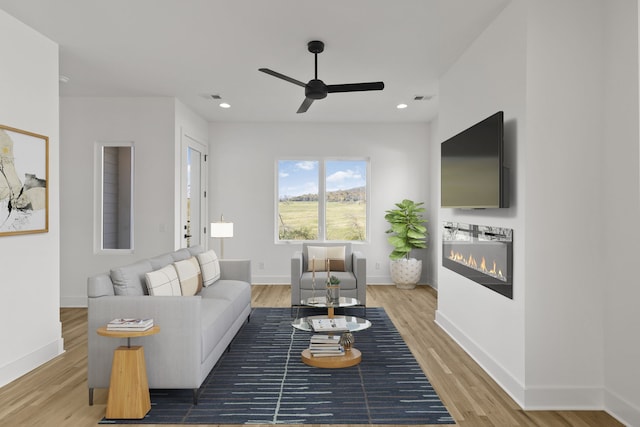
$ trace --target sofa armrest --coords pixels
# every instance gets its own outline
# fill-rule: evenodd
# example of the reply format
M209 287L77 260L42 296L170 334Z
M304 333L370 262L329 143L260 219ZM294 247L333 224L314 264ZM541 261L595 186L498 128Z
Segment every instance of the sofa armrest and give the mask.
M107 273L103 273L91 276L87 279L87 293L88 297L92 297L111 296L115 295L113 284L109 274Z
M123 344L123 340L113 338L98 336L96 330L115 318L154 318L154 324L160 326L160 333L152 336L132 339L132 344L144 346L145 351L149 384L150 388L165 388L178 385L174 388L197 388L200 384L200 369L202 356L201 317L201 296L105 296L89 299L88 322L88 388L108 388L113 351L116 347ZM174 368L167 369L168 365Z
M366 305L366 288L367 282L366 257L362 252L358 251L354 251L352 255L353 267L353 272L356 278L357 294L357 299L364 305Z
M251 260L241 259L219 259L220 271L220 279L225 280L237 280L246 282L250 284L252 283Z
M301 300L300 281L303 271L303 255L302 251L295 251L291 258L291 305L294 306L300 305Z

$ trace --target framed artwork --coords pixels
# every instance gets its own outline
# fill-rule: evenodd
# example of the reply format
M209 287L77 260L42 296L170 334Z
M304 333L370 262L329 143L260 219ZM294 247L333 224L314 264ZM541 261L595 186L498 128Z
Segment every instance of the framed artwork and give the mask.
M22 130L0 125L0 236L48 232L48 137L36 134Z

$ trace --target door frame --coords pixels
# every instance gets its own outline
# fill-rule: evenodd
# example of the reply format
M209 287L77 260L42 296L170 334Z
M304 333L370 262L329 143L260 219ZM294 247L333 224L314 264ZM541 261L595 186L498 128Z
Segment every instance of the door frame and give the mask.
M190 148L196 150L202 154L201 159L201 200L200 207L201 229L197 231L201 234L201 245L208 250L208 241L206 233L208 230L208 172L207 162L208 152L208 145L196 139L181 129L179 179L176 180L179 186L176 192L176 222L174 238L176 249L186 247L186 243L184 237L185 232L184 227L186 223L186 199L187 177L187 150ZM195 231L191 230L192 236Z

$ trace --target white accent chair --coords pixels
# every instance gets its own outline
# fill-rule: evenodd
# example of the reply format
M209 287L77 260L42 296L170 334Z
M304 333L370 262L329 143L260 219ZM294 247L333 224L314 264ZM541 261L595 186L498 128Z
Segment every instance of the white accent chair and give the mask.
M363 253L359 251L352 251L352 243L303 243L301 251L296 251L291 259L291 306L300 306L302 301L313 296L324 296L326 291L327 271L315 271L315 286L313 279L313 273L309 267L309 247L314 252L316 247L344 247L344 271L335 271L331 269L330 274L337 277L340 281L340 296L358 299L361 305L366 307L366 259ZM333 264L338 265L339 261Z

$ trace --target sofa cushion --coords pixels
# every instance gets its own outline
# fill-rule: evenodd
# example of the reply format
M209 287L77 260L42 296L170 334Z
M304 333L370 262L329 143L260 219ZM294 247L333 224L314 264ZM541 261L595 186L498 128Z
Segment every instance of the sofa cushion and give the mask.
M340 281L340 288L345 290L352 289L356 289L356 277L350 272L333 272L332 270L331 275L337 277ZM310 290L314 289L312 273L304 272L300 280L300 289ZM319 296L324 294L326 291L326 275L316 275L315 282L315 289Z
M227 332L231 327L237 318L234 317L232 305L228 300L216 298L203 298L201 301L202 314L201 323L202 350L201 357L204 361L222 339Z
M208 287L220 278L220 267L218 258L216 254L212 249L197 255L196 256L198 260L202 274L203 286Z
M156 296L178 296L182 295L181 287L176 270L172 264L170 264L162 268L145 274L146 282L149 293L149 295Z
M314 271L314 267L315 265L315 272L326 271L328 266L330 271L345 271L345 246L307 246L308 264L308 271ZM329 264L327 267L327 260Z
M192 246L188 248L189 251L192 256L198 255L199 254L205 252L205 248L200 245L195 245L197 246Z
M150 262L153 269L153 270L157 270L162 268L174 262L174 260L170 252L162 255L160 255L149 259Z
M185 260L191 257L192 256L190 252L187 248L183 248L171 253L174 262L179 261Z
M132 264L112 269L110 273L116 295L126 295L130 296L143 295L147 294L145 274L154 270L149 260L142 260Z
M251 299L251 287L247 282L228 279L222 279L217 281L212 285L202 290L201 295L203 301L209 299L215 299L226 300L232 307L233 318L238 318L250 303Z
M198 262L194 256L185 260L175 262L173 265L176 271L180 286L182 290L182 295L187 296L192 296L197 294L202 288L202 279Z

